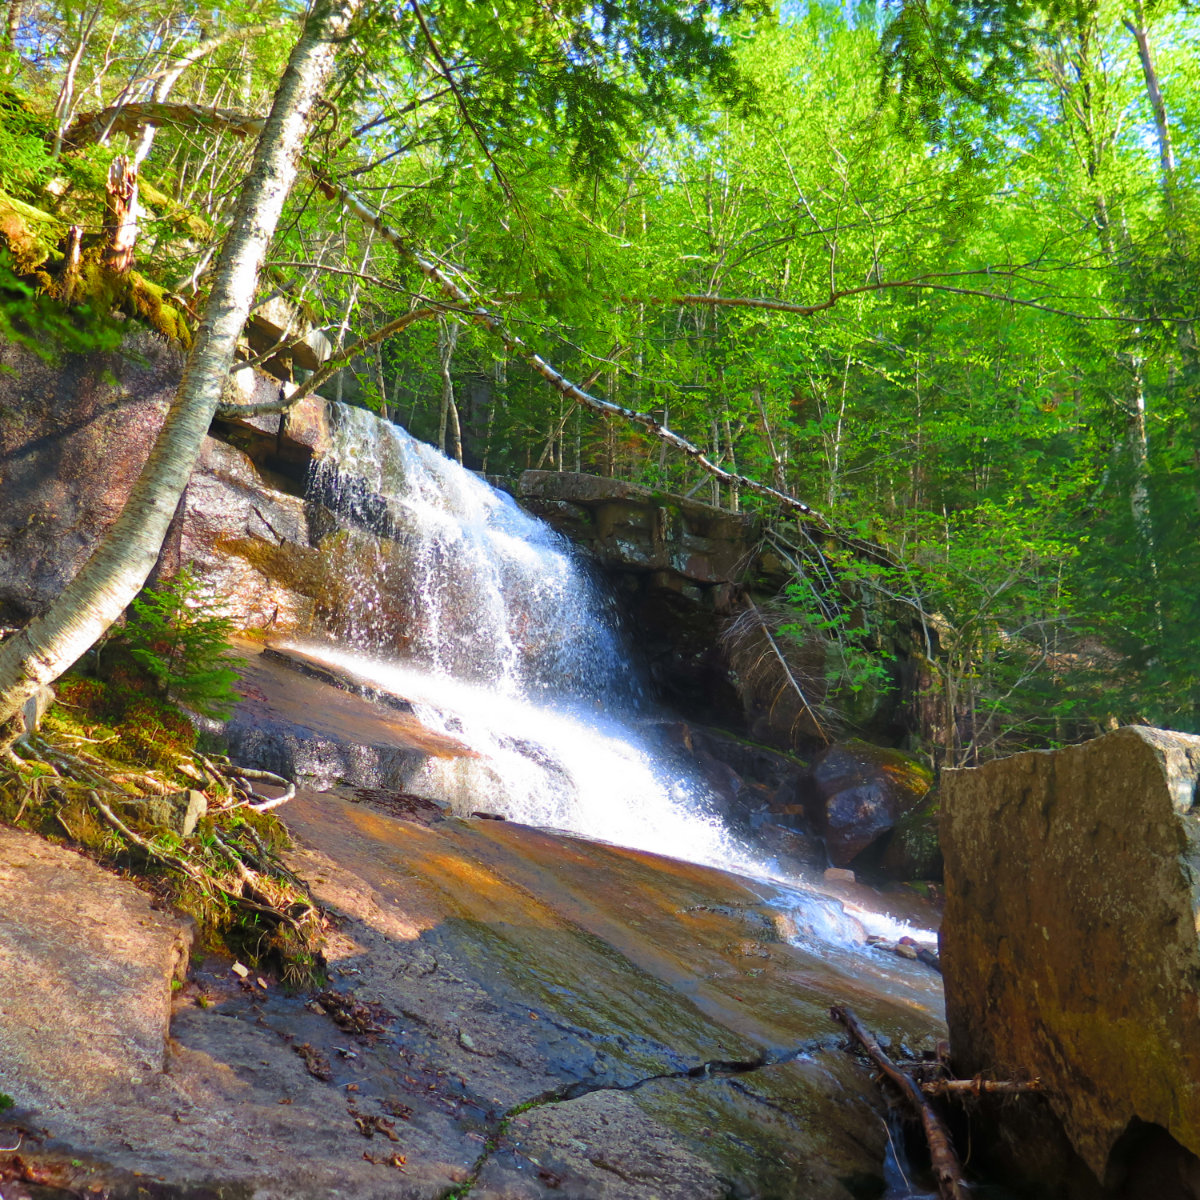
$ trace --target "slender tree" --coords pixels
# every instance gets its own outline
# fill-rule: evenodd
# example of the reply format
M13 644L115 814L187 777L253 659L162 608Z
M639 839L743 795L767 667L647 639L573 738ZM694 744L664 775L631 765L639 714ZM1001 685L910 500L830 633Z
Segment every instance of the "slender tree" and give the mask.
M299 159L314 109L333 68L339 43L344 39L363 0L321 0L309 15L282 77L214 275L211 293L175 398L147 462L123 510L86 565L48 611L0 647L0 745L8 746L19 732L20 711L26 700L74 663L120 615L140 589L156 561L168 527L218 405L255 292L265 254L298 170Z

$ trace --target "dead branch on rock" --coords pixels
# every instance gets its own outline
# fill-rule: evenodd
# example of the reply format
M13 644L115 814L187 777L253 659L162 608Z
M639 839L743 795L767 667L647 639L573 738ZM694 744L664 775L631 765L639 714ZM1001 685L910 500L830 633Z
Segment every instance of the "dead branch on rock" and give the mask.
M818 717L795 676L788 661L780 649L777 641L757 605L747 597L746 603L747 611L753 615L769 647L777 660L788 683L799 699L826 745L830 744L833 740Z
M878 1068L896 1087L921 1120L930 1153L932 1168L942 1200L967 1200L961 1165L948 1132L943 1123L913 1079L893 1063L880 1046L877 1040L858 1020L850 1009L835 1005L830 1011L832 1018L845 1026L853 1039L859 1043Z
M778 612L762 608L744 597L742 609L725 624L720 637L735 671L758 705L767 709L773 723L780 727L786 721L788 734L798 740L815 734L826 746L834 739L829 729L830 715L816 696L810 702L809 695L815 685L819 696L826 690L825 681L805 670L786 654L776 633L785 620Z
M1014 1080L996 1081L983 1079L980 1075L970 1079L944 1079L921 1083L921 1090L927 1095L952 1097L962 1099L968 1097L977 1097L983 1094L996 1095L1016 1095L1045 1092L1045 1088L1039 1079L1024 1081Z
M269 771L233 766L220 768L225 777L235 782L243 782L248 795L256 799L257 803L252 800L244 801L245 806L256 812L267 812L293 799L296 793L296 783ZM253 788L252 781L265 783L285 788L284 793L277 797L269 797Z

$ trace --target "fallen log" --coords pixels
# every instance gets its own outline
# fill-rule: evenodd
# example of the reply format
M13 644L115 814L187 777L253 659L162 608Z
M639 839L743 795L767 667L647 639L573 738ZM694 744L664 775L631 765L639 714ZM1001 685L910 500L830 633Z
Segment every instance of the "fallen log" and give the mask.
M860 1044L877 1067L895 1086L920 1118L930 1153L932 1168L941 1200L968 1200L961 1165L948 1132L941 1120L914 1080L893 1063L870 1032L864 1028L850 1009L835 1005L830 1011L831 1017L846 1027L854 1040Z

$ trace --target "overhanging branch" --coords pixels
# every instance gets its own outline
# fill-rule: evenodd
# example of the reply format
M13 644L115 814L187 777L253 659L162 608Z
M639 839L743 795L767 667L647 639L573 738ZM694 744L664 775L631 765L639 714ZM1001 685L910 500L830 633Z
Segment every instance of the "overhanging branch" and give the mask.
M482 306L438 265L417 251L401 233L387 225L379 214L345 187L327 178L314 163L308 167L328 199L340 199L354 215L392 245L446 295L463 309L470 319L499 338L509 351L520 356L557 391L587 408L607 416L616 416L642 427L696 462L711 475L731 487L762 496L831 533L839 533L823 515L796 497L743 475L726 470L710 460L704 451L651 416L593 395L567 378L504 324L501 318Z
M63 135L64 144L74 147L88 145L111 133L135 134L148 124L197 129L207 132L229 133L239 137L257 137L262 131L266 118L230 109L210 108L192 104L145 101L115 106L80 116Z

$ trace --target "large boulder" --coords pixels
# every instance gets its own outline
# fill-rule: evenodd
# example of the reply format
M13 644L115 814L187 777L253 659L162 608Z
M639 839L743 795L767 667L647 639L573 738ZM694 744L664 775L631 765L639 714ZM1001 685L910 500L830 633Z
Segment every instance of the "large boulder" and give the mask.
M932 774L922 763L903 752L852 739L832 745L812 763L809 803L812 820L825 839L831 863L844 868L920 806L932 783Z
M940 939L951 1039L958 1074L1043 1080L1046 1102L1011 1105L974 1123L976 1145L1043 1195L1065 1198L1154 1195L1160 1200L1200 1195L1200 989L1200 817L1194 805L1200 738L1145 728L1125 728L1078 747L1021 754L974 769L945 772L941 789L947 901Z

